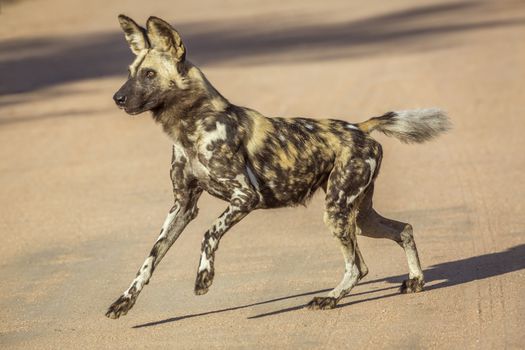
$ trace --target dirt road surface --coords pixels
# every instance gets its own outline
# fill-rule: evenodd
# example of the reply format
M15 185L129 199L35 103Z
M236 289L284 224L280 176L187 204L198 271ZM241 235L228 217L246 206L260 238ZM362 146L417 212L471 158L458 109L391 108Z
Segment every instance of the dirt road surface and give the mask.
M525 3L521 1L278 1L116 1L3 1L0 16L0 346L4 349L167 348L194 349L268 349L272 348L319 349L366 348L516 349L525 347L525 136ZM307 116L360 121L389 110L437 106L447 109L454 122L454 131L429 144L408 146L377 134L386 152L376 191L376 207L386 216L413 223L427 282L427 292L402 296L397 291L408 270L402 249L390 241L360 238L360 246L371 272L335 310L314 312L302 308L313 296L325 293L339 282L344 268L341 254L322 222L323 196L317 195L308 207L254 212L228 233L217 256L215 283L206 296L194 296L193 288L202 234L226 204L205 194L200 201L200 214L177 241L128 315L116 321L104 317L105 309L128 285L152 245L172 200L169 176L170 143L148 115L132 119L116 108L110 98L126 78L126 67L132 59L115 17L123 12L143 23L152 14L166 18L178 28L187 42L189 59L200 65L214 85L234 103L249 106L271 116Z

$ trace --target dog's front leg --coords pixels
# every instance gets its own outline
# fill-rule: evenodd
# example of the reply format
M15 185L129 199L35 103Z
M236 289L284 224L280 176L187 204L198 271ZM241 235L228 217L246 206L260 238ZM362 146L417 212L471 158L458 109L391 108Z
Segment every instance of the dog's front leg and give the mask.
M193 189L183 196L176 196L174 205L169 212L166 218L159 235L148 256L138 271L136 277L131 283L129 287L108 309L106 313L107 317L115 319L126 314L133 306L144 285L148 283L156 267L190 221L196 217L198 210L196 203L203 190L197 189Z
M205 233L201 247L201 255L195 285L195 295L201 295L207 293L208 289L212 284L214 276L214 263L215 253L218 248L220 240L225 233L233 226L241 220L255 208L258 198L254 192L247 195L232 199L228 207L216 220L210 229Z

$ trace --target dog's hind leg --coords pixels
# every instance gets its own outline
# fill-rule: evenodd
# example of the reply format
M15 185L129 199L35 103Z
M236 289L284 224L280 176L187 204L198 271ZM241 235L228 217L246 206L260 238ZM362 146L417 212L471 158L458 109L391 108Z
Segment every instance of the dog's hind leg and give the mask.
M357 211L363 192L373 179L376 165L375 161L371 159L365 160L351 159L351 154L342 152L330 176L326 196L326 209L324 217L324 221L340 244L345 262L345 271L342 281L325 297L315 297L306 306L311 309L329 309L334 308L339 300L349 293L358 281L368 270L358 248L356 236L357 230L356 221Z
M187 225L198 213L197 202L202 190L197 188L187 190L185 194L180 196L176 195L174 205L169 212L166 218L159 235L151 250L149 255L139 269L135 278L131 283L129 287L108 309L106 313L107 317L115 319L126 314L133 306L144 285L148 283L156 267Z
M407 259L409 271L409 279L404 281L401 286L401 293L408 293L419 292L423 290L424 282L424 278L416 246L413 235L413 230L410 224L388 219L377 213L372 207L372 199L373 187L367 191L366 197L363 201L357 220L357 224L363 236L375 238L387 238L393 240L397 243L404 249Z
M360 273L359 280L363 278L368 274L369 270L365 262L361 252L358 246L356 244L356 254L355 263L356 263ZM325 194L327 190L327 186L326 182L323 186L324 193L325 191ZM360 233L359 226L357 234L359 235ZM368 186L373 188L373 185Z

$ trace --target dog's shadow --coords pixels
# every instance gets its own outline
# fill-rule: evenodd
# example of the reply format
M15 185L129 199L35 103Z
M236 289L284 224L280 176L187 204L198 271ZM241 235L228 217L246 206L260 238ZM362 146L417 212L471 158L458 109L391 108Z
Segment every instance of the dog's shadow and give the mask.
M437 264L425 270L425 278L427 282L427 291L457 285L488 278L520 270L525 268L525 244L521 244L503 251ZM273 299L239 306L194 314L190 314L137 325L132 328L140 328L154 326L179 321L190 318L237 310L270 303L327 292L331 289L322 289ZM397 290L399 285L406 275L399 275L386 278L363 282L362 285L384 282L393 283L397 286L369 290L364 292L350 294L349 297L396 289L396 291L388 294L367 298L357 301L351 301L337 306L338 308L369 301L390 297L399 294ZM265 317L298 310L304 308L306 304L302 304L295 306L255 315L247 318L252 319Z

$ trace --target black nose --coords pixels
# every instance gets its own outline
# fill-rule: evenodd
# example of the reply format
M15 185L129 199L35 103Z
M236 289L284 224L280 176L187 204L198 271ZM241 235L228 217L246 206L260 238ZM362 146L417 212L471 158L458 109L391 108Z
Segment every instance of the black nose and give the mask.
M117 93L112 97L117 105L122 106L126 102L127 96Z

